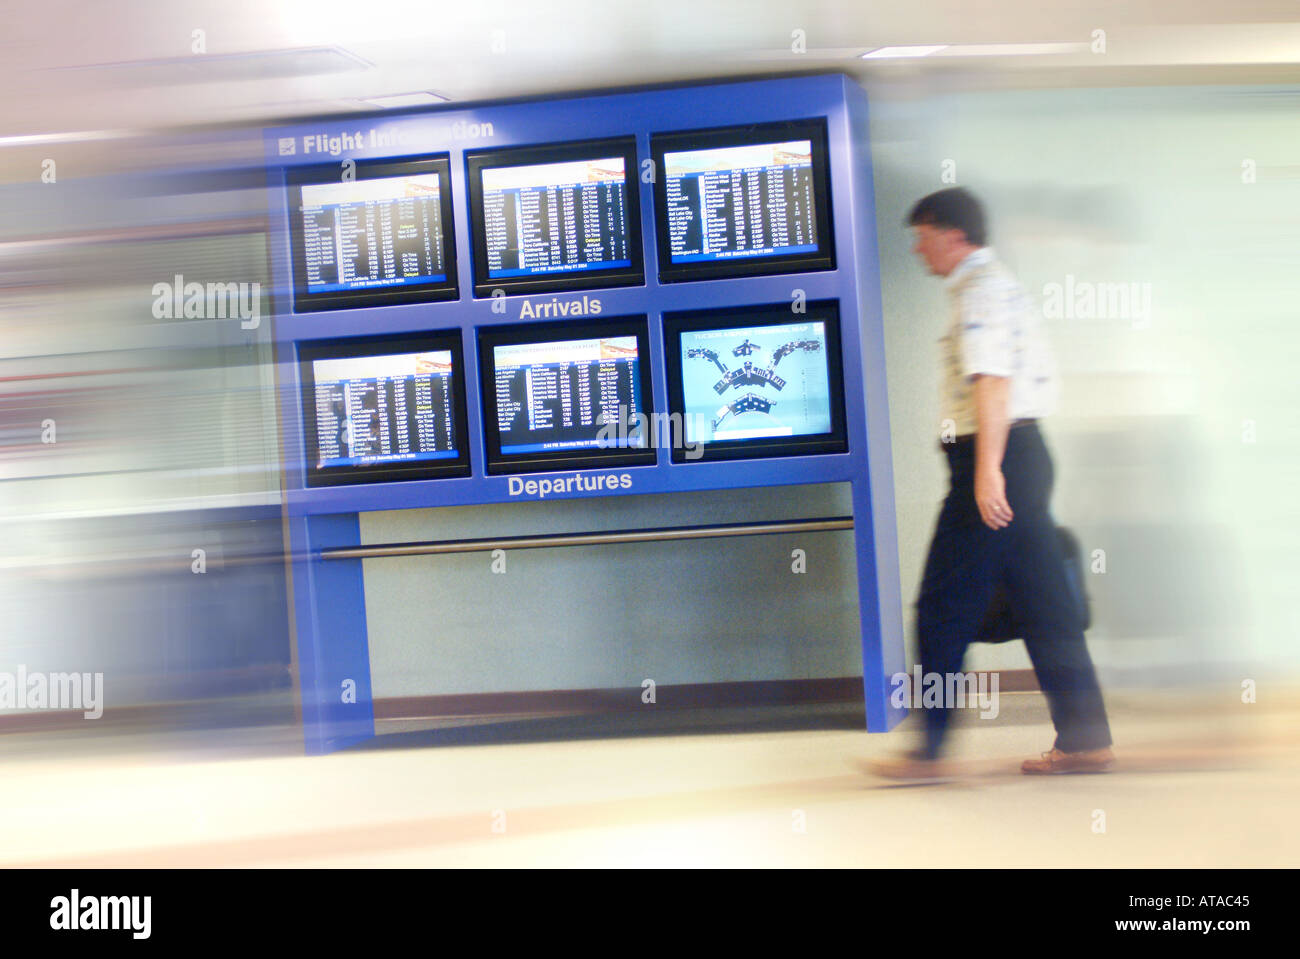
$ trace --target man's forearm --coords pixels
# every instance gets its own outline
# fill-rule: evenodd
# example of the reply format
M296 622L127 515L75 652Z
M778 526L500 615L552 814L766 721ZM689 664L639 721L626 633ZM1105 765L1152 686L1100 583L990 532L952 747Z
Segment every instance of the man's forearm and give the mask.
M973 390L976 407L977 428L976 445L976 473L1000 469L1005 451L1009 428L1008 411L1010 378L980 375L974 378Z

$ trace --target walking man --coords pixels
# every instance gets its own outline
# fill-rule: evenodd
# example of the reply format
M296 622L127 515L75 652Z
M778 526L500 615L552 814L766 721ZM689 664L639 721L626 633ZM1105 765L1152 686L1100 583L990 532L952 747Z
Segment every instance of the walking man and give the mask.
M1055 365L1036 314L1021 286L987 246L984 212L975 197L959 187L928 195L915 204L907 220L915 238L914 251L931 272L945 280L952 318L941 341L943 448L952 478L930 546L917 605L917 627L922 674L946 677L961 670L966 647L975 637L999 584L1003 584L1026 629L1025 642L1056 731L1055 745L1039 759L1025 760L1021 771L1031 774L1102 772L1112 765L1111 738L1103 701L1081 627L1080 611L1072 598L1055 526L1049 511L1054 468L1036 421L1054 410L1057 388ZM953 704L924 709L924 748L902 758L875 764L872 771L887 777L913 780L942 779L941 749Z

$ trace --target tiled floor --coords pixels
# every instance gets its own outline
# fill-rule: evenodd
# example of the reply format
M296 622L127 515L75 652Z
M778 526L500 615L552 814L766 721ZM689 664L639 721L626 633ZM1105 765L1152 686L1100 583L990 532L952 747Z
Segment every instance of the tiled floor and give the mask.
M910 722L890 736L869 735L821 715L745 733L745 712L734 712L712 732L634 734L581 721L488 744L451 745L429 733L384 737L375 748L304 758L291 727L126 736L11 735L0 738L7 782L0 808L2 865L205 866L1296 866L1300 856L1295 820L1300 788L1300 697L1290 696L1286 706L1241 705L1230 690L1168 690L1109 695L1120 766L1105 777L1024 777L1018 761L1049 747L1052 735L1040 696L1006 693L998 720L968 720L954 733L953 753L967 763L968 777L953 785L918 787L892 786L856 772L850 760L888 754L911 744ZM547 742L559 729L571 738ZM573 738L582 727L598 735Z

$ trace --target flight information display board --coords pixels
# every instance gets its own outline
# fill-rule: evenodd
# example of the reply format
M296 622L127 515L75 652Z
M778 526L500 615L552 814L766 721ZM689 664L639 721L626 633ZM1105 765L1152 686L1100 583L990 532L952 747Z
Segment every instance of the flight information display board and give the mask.
M320 485L468 474L463 378L458 334L320 341L301 345L299 350L309 442L309 485Z
M480 344L489 472L516 472L654 462L646 416L650 407L645 322L623 318L580 327L565 325L480 331Z
M834 263L829 217L824 123L814 121L730 130L668 134L652 137L652 153L661 175L656 182L660 275L664 281L832 268Z
M669 357L668 384L671 411L682 415L687 443L703 448L702 460L842 452L846 449L837 306L832 302L808 303L806 312L795 315L787 304L735 310L665 315L665 342ZM674 449L674 462L689 459Z
M274 344L283 455L283 510L304 740L310 753L326 753L360 744L384 729L375 716L394 687L392 643L406 643L401 621L380 614L410 571L413 557L429 590L464 566L438 557L471 551L546 545L533 504L566 499L563 544L664 540L646 562L693 556L667 544L710 537L835 533L836 549L854 543L846 600L857 605L861 657L831 642L826 676L861 667L867 727L884 732L904 717L888 679L906 668L869 115L865 90L846 74L600 90L574 97L537 97L302 118L264 131L273 320L229 335ZM337 211L390 206L433 187L408 161L440 158L448 179L436 181L445 249L439 287L432 220L409 217L387 243L403 251L410 273L381 276L358 266L371 237L354 228L349 249L335 233ZM637 649L671 665L678 645L653 642L655 629L691 640L690 611L633 595L621 608L650 632ZM630 673L614 656L558 655L548 689L607 686ZM786 682L781 629L763 635L753 679ZM455 656L441 659L440 688L492 695ZM762 583L746 574L718 594L716 606L761 602ZM483 533L433 529L462 507L496 517ZM822 504L765 517L755 489ZM519 611L523 630L504 638L523 649L544 605ZM358 185L303 194L302 186L346 184L353 159ZM432 533L384 520L406 510ZM713 682L706 663L681 681ZM401 191L361 184L401 176ZM697 509L705 501L728 505L726 513ZM620 521L634 506L647 522ZM306 236L318 243L307 270ZM337 265L351 257L349 280Z
M622 140L469 154L467 158L474 225L476 295L489 295L496 287L509 292L536 292L643 282L639 211L633 174L636 168L634 140Z
M357 164L349 171L340 164L307 168L292 173L291 188L295 202L291 213L294 265L295 311L304 311L456 298L457 293L448 160L442 156L402 161Z

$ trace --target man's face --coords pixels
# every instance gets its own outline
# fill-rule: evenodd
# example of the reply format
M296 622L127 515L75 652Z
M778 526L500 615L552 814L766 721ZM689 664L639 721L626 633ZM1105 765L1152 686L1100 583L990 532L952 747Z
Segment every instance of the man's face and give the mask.
M913 252L922 260L933 275L944 276L948 275L961 259L965 249L965 235L962 230L939 227L929 224L911 226L914 238Z

